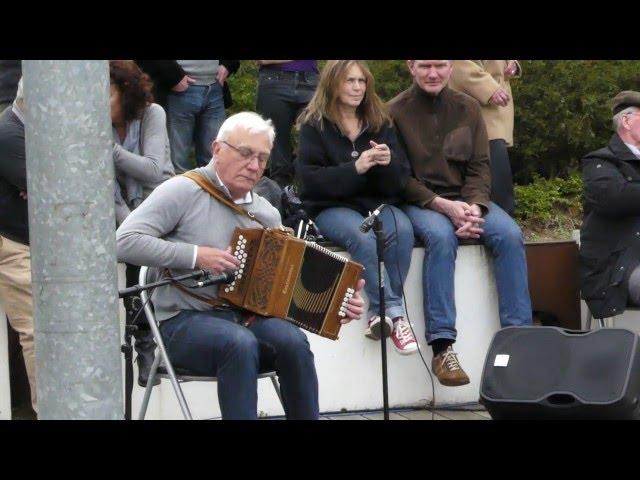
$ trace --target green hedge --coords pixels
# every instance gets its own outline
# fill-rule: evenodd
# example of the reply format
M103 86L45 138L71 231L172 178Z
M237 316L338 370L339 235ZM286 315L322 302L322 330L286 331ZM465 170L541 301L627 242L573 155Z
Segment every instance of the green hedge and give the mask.
M566 176L578 167L579 160L585 153L603 146L611 135L609 100L620 90L631 89L640 90L640 61L600 61L596 60L580 61L556 61L537 60L533 61L522 61L523 75L521 79L512 82L516 107L515 130L515 147L510 151L516 183L527 183L533 180L535 173L549 179L559 175ZM368 62L376 79L377 89L383 99L388 100L410 85L411 79L404 60L376 60ZM239 72L230 80L235 100L231 113L247 109L255 109L255 98L257 69L254 61L243 61Z
M511 156L516 181L522 183L530 181L535 173L549 179L559 175L565 176L578 167L580 158L590 151L600 148L605 145L612 134L610 101L620 90L640 90L640 61L603 61L592 60L588 61L522 61L524 74L521 79L512 82L514 97L516 102L515 143Z
M582 219L583 186L582 177L578 172L574 172L565 179L558 177L551 179L546 179L536 175L530 185L514 186L516 205L514 216L518 223L523 229L528 240L547 239L569 239L573 230L580 228Z

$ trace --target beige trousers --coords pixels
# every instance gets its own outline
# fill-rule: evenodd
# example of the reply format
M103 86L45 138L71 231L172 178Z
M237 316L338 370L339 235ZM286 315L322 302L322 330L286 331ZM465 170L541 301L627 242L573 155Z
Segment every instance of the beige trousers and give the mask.
M0 236L0 301L12 328L18 333L24 356L25 364L31 391L31 399L33 408L37 413L36 396L36 385L33 312L31 276L30 253L29 247Z

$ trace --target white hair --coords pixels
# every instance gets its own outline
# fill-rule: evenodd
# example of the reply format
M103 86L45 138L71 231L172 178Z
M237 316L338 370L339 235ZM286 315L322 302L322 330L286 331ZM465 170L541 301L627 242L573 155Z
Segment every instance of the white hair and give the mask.
M620 126L622 117L627 114L632 113L640 112L639 108L634 106L630 106L622 110L613 116L613 126L615 131L617 132Z
M238 129L242 129L252 134L267 134L270 142L272 146L276 135L273 123L270 119L265 120L262 116L253 112L241 112L231 116L223 122L218 132L216 141L227 140L233 132Z

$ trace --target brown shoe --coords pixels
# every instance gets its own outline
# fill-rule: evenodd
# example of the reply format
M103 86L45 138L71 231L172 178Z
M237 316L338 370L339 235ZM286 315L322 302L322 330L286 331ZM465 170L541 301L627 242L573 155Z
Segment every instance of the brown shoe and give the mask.
M458 362L457 355L453 350L452 346L449 346L446 350L435 356L432 361L432 370L442 385L449 386L459 386L467 384L470 382L468 377Z

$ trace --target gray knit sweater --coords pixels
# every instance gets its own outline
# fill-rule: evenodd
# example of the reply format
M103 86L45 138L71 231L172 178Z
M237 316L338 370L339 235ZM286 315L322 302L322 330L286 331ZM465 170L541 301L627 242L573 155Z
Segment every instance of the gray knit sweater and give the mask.
M115 141L113 145L113 158L117 177L121 181L126 177L130 177L142 186L144 199L161 183L174 175L174 170L170 155L170 147L166 125L166 115L164 109L159 105L154 103L145 108L140 129L140 154L129 152ZM121 224L124 219L138 205L127 205L121 197L116 200L116 215L117 225Z
M173 275L180 275L193 270L195 245L225 249L229 244L235 227L260 228L259 224L244 216L239 215L213 198L193 181L183 176L176 176L159 185L142 204L131 213L117 230L117 255L119 261L139 265L146 265L151 267L170 268ZM152 297L158 321L165 320L178 314L180 310L210 310L211 306L194 298L171 286L158 288ZM277 227L282 223L278 211L260 196L253 194L253 202L240 206L253 214L267 227ZM212 161L208 166L197 169L219 188ZM210 298L216 298L217 285L193 291L198 295Z
M219 60L177 60L178 63L186 73L188 75L195 80L195 85L210 85L216 81L216 76L219 66Z

